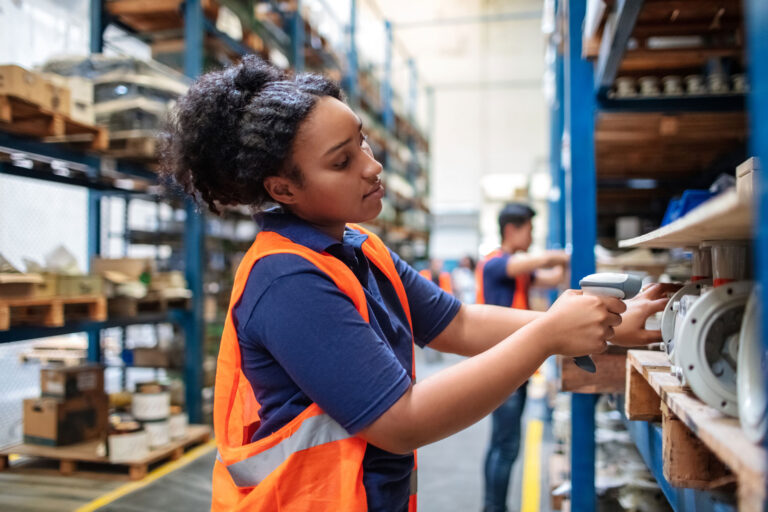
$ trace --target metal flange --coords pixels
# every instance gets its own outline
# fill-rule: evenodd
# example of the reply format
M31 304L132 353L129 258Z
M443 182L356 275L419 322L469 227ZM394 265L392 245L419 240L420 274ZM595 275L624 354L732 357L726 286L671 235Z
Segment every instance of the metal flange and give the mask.
M678 331L679 335L675 348L675 359L682 372L686 382L702 401L726 414L734 417L738 416L738 405L736 375L738 352L738 340L746 303L753 285L751 281L739 281L716 288L702 295L690 308L683 320L683 324Z
M747 438L755 443L761 443L765 438L768 431L768 401L764 385L763 372L768 358L759 336L759 317L758 294L756 288L749 298L743 318L739 343L737 383L739 412L740 423Z
M675 327L677 316L677 309L675 305L685 295L699 295L704 284L711 284L711 281L703 281L691 282L686 284L671 296L662 313L661 322L661 333L666 353L671 361L673 360Z

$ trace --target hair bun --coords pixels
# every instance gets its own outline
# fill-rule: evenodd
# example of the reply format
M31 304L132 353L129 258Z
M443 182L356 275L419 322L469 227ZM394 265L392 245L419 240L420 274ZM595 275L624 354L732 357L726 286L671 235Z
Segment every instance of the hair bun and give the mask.
M246 55L237 68L237 73L234 78L234 85L239 89L245 92L255 93L271 82L280 81L284 79L284 75L282 71L275 67L265 62L254 55Z

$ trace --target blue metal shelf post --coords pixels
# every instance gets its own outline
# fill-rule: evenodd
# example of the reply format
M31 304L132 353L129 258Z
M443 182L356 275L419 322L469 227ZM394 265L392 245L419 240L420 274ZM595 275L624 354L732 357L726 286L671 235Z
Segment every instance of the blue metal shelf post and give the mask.
M750 116L750 152L758 158L761 169L756 175L756 206L754 227L755 231L754 257L756 277L760 285L760 292L762 328L762 338L764 350L768 350L768 177L765 172L768 161L768 4L763 0L746 0L745 13L747 27L750 92L748 100ZM768 376L764 375L764 384L768 389Z
M190 422L199 424L202 420L201 395L202 386L203 298L204 218L194 201L186 199L186 218L184 242L185 258L185 272L187 281L193 294L191 310L183 313L183 323L185 331L185 361L184 365L186 404ZM186 0L184 7L185 18L184 29L185 44L184 63L184 73L194 79L201 74L203 58L203 15L200 0Z
M291 58L295 73L303 72L305 67L305 58L304 54L305 40L305 30L304 21L301 15L301 0L296 0L296 9L291 18Z
M386 128L391 131L394 130L395 122L392 101L392 60L393 38L392 25L389 20L384 20L385 34L385 51L384 74L381 91L383 106L383 122Z
M88 189L88 241L87 250L88 260L87 264L89 271L93 257L101 253L101 199L102 195L99 191ZM99 53L103 52L103 35L104 31L103 12L103 0L90 0L90 19L91 23L90 38L90 53ZM88 339L87 360L93 362L101 362L101 329L91 328L87 332ZM91 173L96 175L100 172L100 168L93 168Z
M356 38L357 24L357 0L350 0L350 19L347 28L348 41L347 44L347 64L345 78L345 87L348 97L350 103L353 107L357 107L358 99L357 84L358 76L358 59Z
M587 4L582 0L568 0L568 35L565 56L565 128L570 137L570 159L563 162L566 175L569 210L565 213L569 216L569 237L572 243L571 272L571 286L577 289L580 278L594 272L595 266L594 250L596 239L596 178L594 152L594 122L595 106L592 64L582 58L582 47L581 32ZM583 512L596 510L595 479L595 440L594 436L596 395L573 393L572 398L572 435L571 464L572 486L572 509Z
M564 202L565 188L565 178L562 165L562 153L561 149L564 124L564 69L563 56L557 49L557 44L552 43L554 47L555 59L553 66L555 81L555 88L550 113L550 166L551 190L558 192L549 198L549 213L548 240L550 248L561 249L565 247L565 206Z

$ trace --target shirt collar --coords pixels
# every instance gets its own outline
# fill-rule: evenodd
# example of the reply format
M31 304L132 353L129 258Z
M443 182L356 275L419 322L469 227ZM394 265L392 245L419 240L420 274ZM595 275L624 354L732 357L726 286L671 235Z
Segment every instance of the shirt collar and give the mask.
M317 252L324 252L334 245L351 246L356 249L361 249L362 243L367 239L367 235L358 232L346 227L343 237L343 243L316 228L302 219L278 206L255 214L254 219L262 230L275 232L289 239L294 242L305 246Z

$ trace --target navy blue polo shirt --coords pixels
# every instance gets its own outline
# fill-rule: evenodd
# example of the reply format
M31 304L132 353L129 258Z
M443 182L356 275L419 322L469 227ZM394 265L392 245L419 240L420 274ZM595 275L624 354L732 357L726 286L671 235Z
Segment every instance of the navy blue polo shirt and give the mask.
M241 351L243 371L261 405L260 414L261 423L253 438L257 440L278 430L314 402L351 434L355 434L375 421L401 397L411 384L412 344L407 318L391 283L364 255L361 245L368 236L347 228L342 243L291 214L272 210L256 216L261 229L274 232L318 252L326 251L348 265L363 286L370 318L368 323L359 314L350 298L338 289L329 276L298 255L277 254L264 257L254 265L240 300L232 311ZM442 332L459 311L460 302L420 275L394 253L390 252L406 292L412 317L415 342L423 347ZM363 462L364 482L370 511L407 511L413 456L393 454L368 444Z
M484 264L483 269L483 289L484 303L487 304L509 307L512 305L517 285L515 277L508 277L506 268L510 253L504 253L487 260ZM530 277L532 283L535 277L535 273L531 273Z

